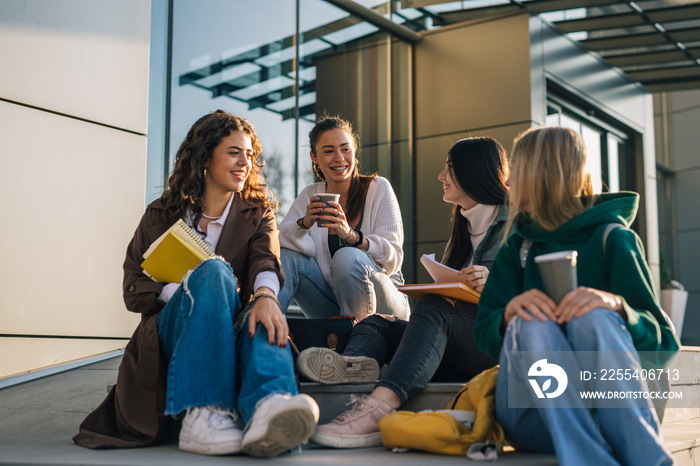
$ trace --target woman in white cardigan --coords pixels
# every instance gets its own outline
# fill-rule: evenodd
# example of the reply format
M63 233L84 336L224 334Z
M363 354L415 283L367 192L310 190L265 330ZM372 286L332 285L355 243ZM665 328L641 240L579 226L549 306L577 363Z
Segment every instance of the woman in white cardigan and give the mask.
M294 298L308 318L325 318L337 315L352 316L360 320L373 313L390 314L406 320L410 312L407 298L395 288L404 282L400 271L403 261L403 224L398 203L390 183L384 177L359 175L356 156L357 138L349 122L338 118L327 118L318 122L309 134L313 167L318 182L306 187L295 200L279 227L282 265L285 276L285 284L278 296L282 310L286 310ZM339 195L338 202L322 202L316 193L333 193ZM316 224L319 219L325 221L324 225Z

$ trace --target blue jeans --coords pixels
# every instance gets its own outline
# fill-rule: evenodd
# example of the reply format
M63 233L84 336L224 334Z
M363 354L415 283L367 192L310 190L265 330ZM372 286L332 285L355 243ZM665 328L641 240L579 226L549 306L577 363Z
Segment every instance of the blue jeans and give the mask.
M664 465L673 463L671 455L664 449L659 434L658 419L650 402L643 408L638 403L626 407L598 409L587 405L577 397L568 398L569 406L556 408L547 407L548 399L537 398L528 383L527 367L515 363L519 352L555 352L592 351L599 352L605 363L599 367L621 369L638 367L637 354L630 335L621 317L606 309L596 309L561 326L549 320L542 322L534 318L530 323L516 316L508 325L500 358L500 366L496 389L496 419L504 429L507 439L516 450L555 453L561 465L593 464L597 466L612 465ZM532 408L508 407L508 384L516 384L517 391L532 394ZM616 390L642 390L642 383L635 379L617 382ZM566 367L570 381L580 368Z
M404 404L419 391L425 388L430 380L466 382L484 370L496 365L496 361L477 350L472 331L476 321L476 306L458 300L455 305L436 295L427 295L417 302L408 322L378 315L371 316L359 322L354 328L343 355L350 356L366 356L376 359L380 366L389 361L389 365L377 385L389 388L395 392Z
M271 393L298 393L293 370L292 356L289 347L283 349L269 344L265 327L258 323L254 337L250 338L247 331L248 312L241 314L241 304L231 266L223 260L213 259L203 262L184 278L180 286L157 318L158 332L161 348L168 364L167 375L166 414L177 415L190 407L216 404L233 410L238 409L245 424L252 417L257 401Z
M407 297L397 290L394 281L379 268L365 251L352 247L344 247L335 252L331 262L331 277L335 286L331 287L325 280L317 263L313 258L286 248L281 249L281 260L285 278L284 285L278 296L282 310L286 310L294 298L308 318L327 318L338 315L354 316L361 320L371 314L380 313L394 315L407 320L410 310Z

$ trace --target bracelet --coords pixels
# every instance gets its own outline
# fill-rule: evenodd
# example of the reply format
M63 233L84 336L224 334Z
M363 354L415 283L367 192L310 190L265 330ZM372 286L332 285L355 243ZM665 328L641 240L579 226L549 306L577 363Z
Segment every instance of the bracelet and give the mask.
M361 230L355 230L355 231L358 235L358 239L356 242L352 243L345 243L350 247L355 247L359 246L363 243L364 239L364 236Z
M274 299L277 304L279 305L280 304L278 299L272 290L258 289L253 296L252 304L254 304L258 299L263 298L267 298Z
M303 224L304 217L300 217L297 221L298 226L303 230L307 231L311 228L309 226L308 228Z

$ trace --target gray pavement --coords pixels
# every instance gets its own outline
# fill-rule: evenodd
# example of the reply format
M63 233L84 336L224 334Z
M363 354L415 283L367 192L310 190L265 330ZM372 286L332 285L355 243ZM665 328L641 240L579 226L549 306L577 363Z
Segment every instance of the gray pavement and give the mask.
M105 361L0 390L0 464L71 465L210 465L222 464L253 465L265 460L243 456L209 457L179 451L175 441L157 447L121 450L91 450L76 446L71 439L84 417L105 398L108 387L115 383L119 358ZM481 464L461 457L440 456L414 452L395 454L383 448L344 450L329 449L308 443L299 451L269 460L277 464L325 465L329 464L346 465L416 465ZM679 464L692 464L700 425L699 419L663 425L665 438L678 446ZM526 454L507 451L498 458L498 463L508 465L535 465L546 466L558 464L553 455Z
M119 358L106 361L0 390L0 464L71 465L215 465L219 464L254 465L266 460L242 456L209 457L178 451L176 442L149 448L118 450L91 450L76 446L71 440L83 418L103 400L107 393L107 387L115 383ZM396 454L382 448L347 450L326 449L309 443L299 451L268 460L277 464L318 465L370 465L379 464L386 465L465 464L466 458L432 455L415 452ZM552 455L535 455L507 452L499 458L499 463L510 465L557 465Z

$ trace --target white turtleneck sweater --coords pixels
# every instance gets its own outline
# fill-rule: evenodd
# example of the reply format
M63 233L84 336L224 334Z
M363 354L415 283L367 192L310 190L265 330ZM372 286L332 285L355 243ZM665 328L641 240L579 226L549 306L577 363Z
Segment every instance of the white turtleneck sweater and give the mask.
M479 204L467 210L460 209L460 214L468 220L468 229L474 253L478 246L485 236L486 232L497 216L499 206L495 205L489 205ZM472 266L473 262L474 254L473 253L468 266Z

